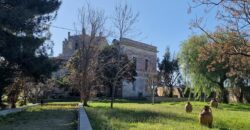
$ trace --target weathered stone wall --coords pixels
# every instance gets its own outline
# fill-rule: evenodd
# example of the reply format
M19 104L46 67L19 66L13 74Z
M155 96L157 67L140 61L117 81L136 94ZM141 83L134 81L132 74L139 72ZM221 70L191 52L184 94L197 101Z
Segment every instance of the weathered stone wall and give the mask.
M168 87L157 87L157 95L161 97L168 96L170 93L170 88ZM181 88L175 87L173 89L173 97L179 98L183 97L183 90Z
M228 91L228 95L229 93L228 97L228 101L231 103L238 103L240 102L240 98L241 92L242 90L243 96L243 102L245 103L249 103L250 101L250 88L248 87L244 87L246 88L229 88Z
M156 68L157 64L157 48L154 46L139 42L128 39L123 38L119 43L122 53L127 54L128 58L132 60L136 57L136 68L137 74L136 81L132 83L130 81L130 83L126 81L123 82L122 88L120 88L116 91L118 95L122 95L122 97L140 97L150 96L151 94L150 90L151 90L150 86L147 85L146 80L146 76L144 75L151 74L156 74L157 72ZM83 40L81 36L79 35L70 36L70 34L69 34L67 39L64 40L63 45L63 52L59 57L63 59L68 60L74 53L77 49L81 47L80 41L88 41L90 37L86 35ZM108 44L106 39L102 37L98 37L94 43L98 44L99 47L102 48ZM57 77L61 75L66 71L62 69L63 70L60 70L56 73L55 74ZM146 60L148 64L146 68Z
M156 74L157 72L156 68L157 64L157 48L153 46L128 39L122 39L120 43L120 48L121 46L122 53L126 54L130 60L133 60L133 58L136 58L136 70L137 74L136 81L133 82L133 83L125 81L123 82L122 95L124 97L141 97L150 96L150 87L147 83L146 80L146 75L150 73L151 74ZM146 60L148 63L147 68L146 66Z
M61 55L58 57L61 57L65 59L69 59L75 52L78 49L84 45L82 44L89 44L91 40L90 41L90 36L88 35L76 35L70 36L70 34L68 34L68 38L63 41L63 51ZM98 46L101 49L108 45L108 43L105 37L101 37L97 36L96 39L95 37L91 43Z
M65 76L65 73L66 75L68 71L65 67L65 65L70 58L76 51L77 50L85 44L89 44L90 42L90 36L86 35L73 35L71 36L69 32L68 34L68 38L63 41L63 52L57 57L53 59L60 64L59 69L51 75L55 78L61 78ZM97 47L98 47L99 50L103 49L104 47L108 45L108 43L105 37L97 36L99 37L94 38L92 42L90 43L92 44ZM71 89L69 90L65 90L60 88L56 88L52 91L52 95L59 95L66 96L64 97L70 96L69 93L71 93ZM93 92L94 94L96 93L94 92Z

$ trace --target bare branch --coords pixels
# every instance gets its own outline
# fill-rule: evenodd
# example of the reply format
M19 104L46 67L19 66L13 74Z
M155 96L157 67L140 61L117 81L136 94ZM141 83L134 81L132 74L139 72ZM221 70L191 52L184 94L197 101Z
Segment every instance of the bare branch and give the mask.
M128 36L129 32L130 34L133 29L134 31L134 24L135 26L136 22L138 22L139 15L138 11L137 13L134 13L131 7L130 8L126 2L123 6L120 2L119 4L115 6L115 15L113 19L113 21L114 25L118 32L119 36L120 39L124 37Z

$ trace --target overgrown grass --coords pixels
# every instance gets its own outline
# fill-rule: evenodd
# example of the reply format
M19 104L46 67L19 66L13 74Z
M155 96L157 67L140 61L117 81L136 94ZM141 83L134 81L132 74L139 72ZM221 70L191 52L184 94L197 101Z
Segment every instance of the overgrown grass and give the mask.
M5 117L0 117L0 130L73 130L77 129L77 111L76 104L74 105L70 104L70 105L60 103L62 104L60 105L49 105L32 107L27 109L26 111L14 114L9 115Z
M145 102L134 102L130 103L128 102L124 102L116 103L112 111L109 107L110 103L104 102L92 102L90 107L86 108L88 114L93 128L95 130L109 129L118 130L122 129L127 130L129 129L134 130L197 130L202 129L204 130L209 128L200 125L198 119L199 114L204 105L207 105L207 103L197 102L192 102L193 107L194 109L192 113L186 113L184 109L186 102L170 102L160 103L153 105L144 101ZM212 129L227 130L250 130L250 105L238 104L220 104L219 109L212 109L214 118L213 127Z

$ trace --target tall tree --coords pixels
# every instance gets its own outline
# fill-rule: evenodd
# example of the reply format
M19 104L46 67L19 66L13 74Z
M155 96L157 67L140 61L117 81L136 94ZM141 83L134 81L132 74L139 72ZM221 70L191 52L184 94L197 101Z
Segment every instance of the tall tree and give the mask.
M2 100L2 96L4 93L4 87L7 86L13 82L13 80L12 80L14 76L14 74L12 73L14 69L13 68L12 66L11 66L7 63L6 62L4 59L0 59L0 74L1 72L0 79L0 107L3 108L5 107Z
M134 13L131 7L129 7L127 3L124 4L120 3L115 6L115 14L113 20L114 25L116 30L119 35L119 39L123 38L131 34L134 29L134 25L138 22L139 15L138 11L137 13Z
M203 50L203 54L207 51L215 50L219 50L219 55L218 53L216 58L215 56L210 66L219 66L217 64L223 65L224 60L228 60L228 63L223 66L231 70L225 74L230 78L230 82L234 84L239 81L244 84L247 79L249 70L248 69L250 57L250 46L249 42L250 34L249 35L250 23L250 1L248 0L194 0L192 6L191 4L190 9L194 9L198 7L204 7L204 10L208 13L216 11L216 15L215 17L218 21L217 29L217 33L211 33L201 24L203 23L202 19L207 18L204 16L200 16L199 20L195 20L193 25L197 28L204 32L209 38L213 42L210 42L214 45L210 45L209 49ZM214 71L216 67L211 67L214 69L209 71ZM238 80L242 78L244 80Z
M110 88L111 96L111 108L113 108L114 98L115 100L115 95L117 88L117 87L122 85L122 81L126 80L129 81L133 81L135 80L134 76L136 76L135 65L132 60L129 60L127 56L127 55L122 54L120 50L119 51L119 46L113 45L112 45L104 48L101 52L98 57L98 65L97 74L98 72L100 82L105 86L107 86Z
M247 85L249 78L249 61L248 57L240 55L231 55L232 49L231 51L231 46L242 46L239 40L233 38L234 33L222 32L216 32L212 34L217 38L220 43L215 43L206 36L194 36L189 39L182 44L182 48L179 57L180 65L184 75L191 81L191 85L195 88L196 92L209 94L210 93L217 90L217 92L221 93L219 96L222 102L228 103L228 91L225 87L243 87Z
M103 39L106 39L98 34L102 32L102 31L104 27L105 19L104 12L100 10L96 10L89 5L85 8L84 6L80 11L79 14L79 18L81 26L82 26L82 33L78 36L80 36L79 43L79 47L71 58L67 64L67 66L69 73L68 78L71 86L79 91L81 100L82 101L84 106L88 106L88 101L91 95L91 90L95 87L96 83L97 74L95 72L97 68L97 58L102 46Z
M212 90L215 90L214 86L218 87L218 85L211 81L213 80L217 81L215 80L219 77L217 75L213 75L209 74L207 69L207 65L204 61L203 63L198 61L198 60L200 53L200 48L203 47L208 44L208 38L205 36L194 36L182 43L181 51L178 55L180 69L183 77L183 79L186 78L188 83L189 81L193 89L194 88L197 98L201 97L201 94L204 93L210 94Z
M56 15L56 11L57 11L61 3L59 0L24 0L20 1L16 0L2 0L0 3L0 36L1 34L0 41L0 57L4 59L11 67L16 69L12 72L20 71L23 75L33 75L35 70L36 66L48 59L47 46L48 45L45 41L49 38L48 32L50 21L54 19ZM5 87L4 83L5 79L0 78L0 88ZM9 78L8 75L4 77Z
M215 34L218 40L220 40L220 44L212 43L206 45L200 49L200 54L198 60L198 61L206 63L208 72L212 74L212 73L221 74L220 78L221 77L225 77L223 78L227 80L227 82L230 82L229 87L243 87L248 86L246 81L249 79L250 64L250 60L249 57L244 56L240 55L231 55L232 49L231 51L231 46L244 46L240 43L240 41L233 38L234 33L220 32L215 33ZM220 84L219 82L219 87L223 87L225 83L222 82L222 79ZM243 96L241 96L239 101L243 101ZM215 83L219 81L219 79L216 80L212 82L216 82ZM249 48L244 48L247 49Z
M173 97L173 87L179 84L177 83L180 83L180 79L181 79L179 70L178 65L178 61L176 57L174 55L172 56L169 48L167 48L163 57L163 60L159 63L158 64L160 72L161 77L163 77L164 81L164 85L170 88L170 90L169 97Z

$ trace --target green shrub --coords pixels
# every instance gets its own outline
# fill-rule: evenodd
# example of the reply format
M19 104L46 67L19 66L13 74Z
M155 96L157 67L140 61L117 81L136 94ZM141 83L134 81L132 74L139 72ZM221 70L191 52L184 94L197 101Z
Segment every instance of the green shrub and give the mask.
M26 105L24 100L20 100L17 102L18 106L22 106Z

